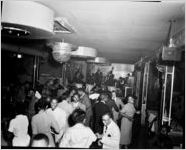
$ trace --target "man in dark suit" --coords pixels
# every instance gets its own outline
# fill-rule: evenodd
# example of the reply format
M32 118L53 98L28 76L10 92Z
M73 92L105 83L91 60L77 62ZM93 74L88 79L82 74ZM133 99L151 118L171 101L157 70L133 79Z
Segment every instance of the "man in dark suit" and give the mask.
M100 98L94 105L93 108L93 130L95 133L99 133L102 134L103 132L103 125L104 127L102 120L103 113L104 115L106 112L110 112L110 110L108 106L106 105L105 101L106 93L101 93Z

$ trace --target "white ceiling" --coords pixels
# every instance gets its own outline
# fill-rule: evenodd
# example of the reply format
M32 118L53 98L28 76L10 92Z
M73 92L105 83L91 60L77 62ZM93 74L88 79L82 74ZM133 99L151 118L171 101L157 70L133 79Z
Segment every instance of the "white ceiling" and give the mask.
M75 33L71 34L64 34L60 33L56 34L53 38L61 40L64 39L64 41L79 46L85 46L92 47L98 50L98 55L108 58L109 62L124 63L134 63L139 60L143 56L148 55L152 55L162 44L166 39L170 23L169 22L170 19L176 19L175 31L179 30L185 27L185 1L175 0L177 1L170 1L166 0L162 2L151 2L107 1L87 1L81 0L76 1L54 0L47 0L39 2L54 10L55 14L55 17L65 17L68 21L75 29Z

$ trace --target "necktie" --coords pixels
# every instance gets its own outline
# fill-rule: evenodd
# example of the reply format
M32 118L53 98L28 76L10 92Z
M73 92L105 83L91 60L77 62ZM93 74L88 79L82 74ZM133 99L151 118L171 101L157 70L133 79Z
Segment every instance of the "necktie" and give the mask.
M108 126L105 126L105 133L106 133Z

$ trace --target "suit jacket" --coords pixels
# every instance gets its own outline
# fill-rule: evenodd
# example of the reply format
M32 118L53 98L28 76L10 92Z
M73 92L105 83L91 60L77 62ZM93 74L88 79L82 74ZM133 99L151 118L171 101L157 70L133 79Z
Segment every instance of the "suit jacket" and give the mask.
M110 111L109 107L104 103L106 102L99 101L95 103L93 107L93 126L94 124L93 129L96 134L97 132L101 134L102 132L103 134L103 129L102 116L104 113Z
M109 107L111 111L113 109L118 112L119 112L119 109L114 100L110 99L106 101L106 103Z
M112 120L110 124L107 126L107 130L105 125L104 127L103 136L101 140L101 141L103 144L103 149L119 149L120 135L120 131L118 125Z

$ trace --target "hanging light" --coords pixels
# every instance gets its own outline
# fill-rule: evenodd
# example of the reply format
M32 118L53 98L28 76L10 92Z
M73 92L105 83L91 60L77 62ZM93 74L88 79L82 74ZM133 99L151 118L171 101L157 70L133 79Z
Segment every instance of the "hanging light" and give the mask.
M89 60L86 62L91 63L103 65L110 65L109 61L105 58L103 57L97 57L93 60Z
M70 59L71 55L72 48L72 44L67 43L63 42L55 42L53 46L53 49L52 53L53 57L57 62L61 63L66 62Z
M89 59L94 58L97 56L97 50L93 48L89 47L87 47L79 46L77 50L72 52L72 56L74 57L85 58L91 58Z

